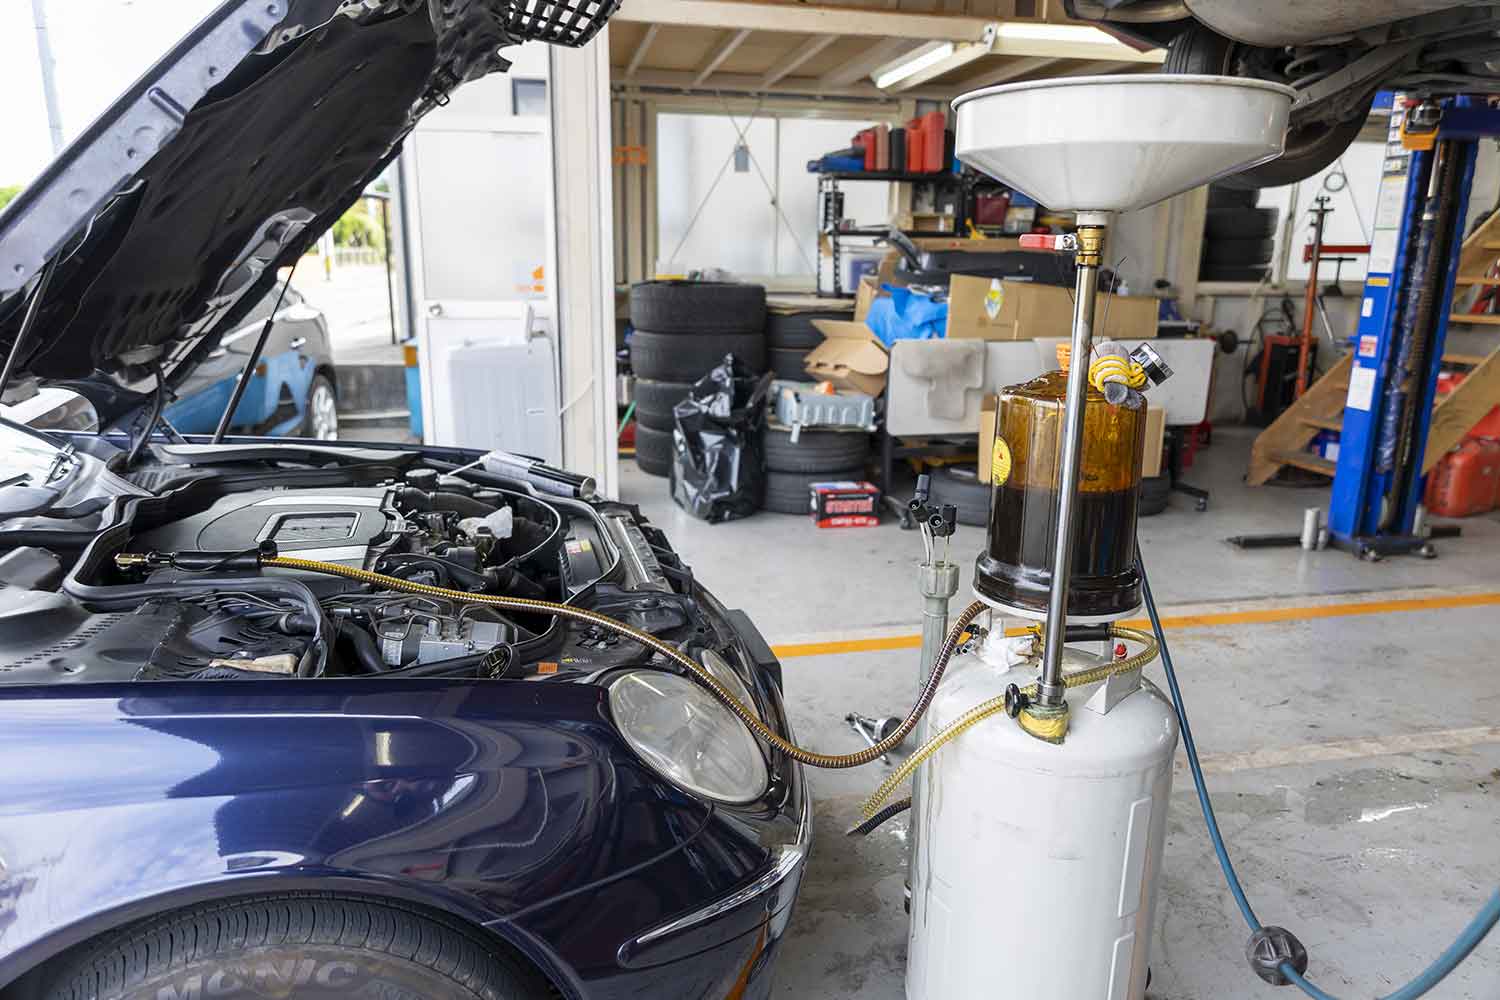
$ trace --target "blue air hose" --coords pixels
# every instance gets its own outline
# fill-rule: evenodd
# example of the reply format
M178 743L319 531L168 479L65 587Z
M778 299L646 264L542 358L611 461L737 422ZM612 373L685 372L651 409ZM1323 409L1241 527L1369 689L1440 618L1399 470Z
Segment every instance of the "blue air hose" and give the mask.
M1265 930L1257 918L1231 862L1212 807L1163 628L1151 591L1143 561L1138 554L1137 563L1145 602L1179 723L1182 739L1202 812L1214 850L1230 891L1246 922L1257 937ZM1409 983L1379 1000L1415 1000L1436 986L1469 955L1500 920L1500 890L1497 891L1452 944L1425 970ZM1337 1000L1334 996L1316 987L1287 959L1275 967L1285 982L1296 986L1314 1000Z

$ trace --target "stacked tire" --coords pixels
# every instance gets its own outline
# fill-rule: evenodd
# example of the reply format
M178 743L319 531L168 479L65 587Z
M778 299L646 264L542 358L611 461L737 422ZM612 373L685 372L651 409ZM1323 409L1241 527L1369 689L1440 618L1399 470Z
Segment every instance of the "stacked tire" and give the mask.
M685 397L694 383L731 353L755 372L766 371L765 289L757 285L715 282L649 281L632 286L630 300L632 332L629 345L632 370L636 377L636 463L647 474L669 476L673 453L673 407Z
M859 431L802 429L796 442L792 443L790 430L769 426L765 431L766 491L763 509L772 512L807 515L810 511L810 485L814 482L863 479L870 454L870 437Z
M1263 278L1274 255L1274 240L1279 214L1277 209L1256 207L1258 192L1254 190L1240 190L1211 184L1205 222L1204 239L1199 280L1216 281L1258 282Z
M805 359L807 354L822 343L824 337L813 325L814 321L824 319L848 321L852 314L848 310L786 313L770 313L767 318L766 332L769 368L776 378L798 381L810 381L805 371Z
M929 505L935 507L950 504L957 506L957 519L960 524L984 527L988 525L992 494L992 487L980 479L977 467L973 465L949 465L933 469L930 474Z

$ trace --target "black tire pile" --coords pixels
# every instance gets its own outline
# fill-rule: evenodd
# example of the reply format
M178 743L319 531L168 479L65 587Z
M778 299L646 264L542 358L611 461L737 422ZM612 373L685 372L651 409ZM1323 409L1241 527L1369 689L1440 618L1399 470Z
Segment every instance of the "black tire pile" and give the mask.
M647 474L669 476L673 453L673 407L684 398L695 382L731 353L756 372L767 370L765 289L759 285L707 282L651 281L637 284L631 288L630 305L632 332L630 340L631 366L636 376L636 463Z
M813 321L824 319L848 321L852 315L847 311L819 311L784 314L770 313L767 318L766 335L770 370L777 378L803 382L811 380L804 368L805 356L822 343L824 337L813 325Z
M953 503L958 509L958 523L982 527L988 524L993 490L990 485L980 480L977 467L972 465L950 465L931 469L929 505L935 507Z
M1263 278L1274 255L1274 240L1279 213L1276 208L1256 208L1257 191L1232 189L1221 185L1210 185L1199 278L1205 281L1259 282Z
M870 437L863 432L802 429L796 444L792 443L790 431L769 426L765 434L765 452L767 471L764 510L781 513L806 515L810 513L810 485L814 482L863 479L870 454Z

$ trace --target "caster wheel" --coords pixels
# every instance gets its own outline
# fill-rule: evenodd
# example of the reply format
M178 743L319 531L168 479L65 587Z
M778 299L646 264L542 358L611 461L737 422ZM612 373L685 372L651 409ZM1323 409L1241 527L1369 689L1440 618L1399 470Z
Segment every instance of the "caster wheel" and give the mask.
M1436 559L1438 554L1434 546L1429 543L1423 545L1417 550L1419 555L1425 559Z
M1197 512L1205 512L1208 508L1208 500L1199 498L1194 505Z
M1383 558L1382 554L1375 549L1369 546L1362 546L1359 551L1359 557L1361 560L1373 563L1381 561Z

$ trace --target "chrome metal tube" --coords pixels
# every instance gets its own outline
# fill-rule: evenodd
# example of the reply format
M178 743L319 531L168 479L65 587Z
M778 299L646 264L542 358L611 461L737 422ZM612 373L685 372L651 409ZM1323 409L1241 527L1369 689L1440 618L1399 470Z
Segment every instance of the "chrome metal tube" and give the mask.
M923 601L922 624L922 641L919 664L918 691L924 687L932 670L933 663L947 636L950 600L957 594L959 583L958 564L943 561L935 563L924 563L919 566L919 578Z
M1062 704L1065 688L1062 681L1062 658L1067 616L1069 579L1076 536L1076 505L1083 449L1084 421L1098 273L1097 263L1081 262L1077 269L1069 377L1066 395L1055 542L1045 629L1042 671L1037 699L1041 705L1053 707Z

